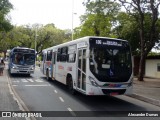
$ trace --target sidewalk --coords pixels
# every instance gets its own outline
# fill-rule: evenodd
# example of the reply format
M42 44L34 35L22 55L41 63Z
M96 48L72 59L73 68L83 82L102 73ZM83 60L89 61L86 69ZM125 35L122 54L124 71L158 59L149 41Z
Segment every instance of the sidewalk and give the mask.
M7 113L7 114L4 112L19 111L23 111L18 104L16 97L14 96L10 86L9 81L7 75L7 71L6 66L4 70L3 76L0 76L0 112L1 110L0 116L3 118L0 118L0 119L4 120L2 119L15 120L27 120L26 118L19 118L15 117L11 118L7 116L12 114ZM27 119L29 120L31 119ZM2 113L3 112L5 113ZM7 117L4 117L5 116Z
M10 89L7 76L7 71L5 68L3 75L4 76L0 76L0 110L3 111L20 111L19 107L16 100L14 98Z
M133 83L133 95L130 95L130 97L133 97L140 100L150 103L155 105L160 106L160 79L150 78L144 78L144 81L138 81L137 78L134 78Z

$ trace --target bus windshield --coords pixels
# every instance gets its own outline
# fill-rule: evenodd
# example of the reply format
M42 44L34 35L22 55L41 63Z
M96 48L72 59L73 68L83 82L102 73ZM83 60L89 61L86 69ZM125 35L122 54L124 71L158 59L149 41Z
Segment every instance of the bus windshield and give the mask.
M129 46L121 47L117 47L113 46L105 47L94 46L90 47L90 70L97 79L102 82L127 82L129 79L131 75L132 71L132 66L130 50Z
M12 57L12 61L14 64L21 65L31 65L35 64L35 54L27 53L29 54L25 53L27 54L19 53L14 53Z

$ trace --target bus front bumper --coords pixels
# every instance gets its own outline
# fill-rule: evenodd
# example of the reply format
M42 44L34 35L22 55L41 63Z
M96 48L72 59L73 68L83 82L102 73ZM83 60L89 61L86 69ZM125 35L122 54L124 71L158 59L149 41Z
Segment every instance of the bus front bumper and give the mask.
M34 72L34 70L27 69L23 70L15 69L11 69L10 72L12 74L33 74Z
M87 86L88 88L86 92L86 95L107 95L111 96L120 95L128 95L132 94L132 92L133 86L131 86L133 85L122 88L117 88L119 87L112 88L100 87L96 87L89 84Z

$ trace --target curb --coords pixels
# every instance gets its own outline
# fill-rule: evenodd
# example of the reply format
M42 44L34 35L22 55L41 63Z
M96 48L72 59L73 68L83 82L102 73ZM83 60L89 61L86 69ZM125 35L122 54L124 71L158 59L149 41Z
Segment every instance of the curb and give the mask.
M127 96L138 99L139 100L152 104L160 107L160 101L152 98L148 98L141 95L135 94L135 93L131 95L127 95Z
M24 111L30 112L30 111L27 107L23 101L19 96L11 84L11 80L8 73L5 74L8 76L6 76L8 83L8 85L9 89L13 96L14 100L16 100L16 101L18 105L20 110L24 112L26 112ZM26 120L38 120L36 118L32 117L25 117Z

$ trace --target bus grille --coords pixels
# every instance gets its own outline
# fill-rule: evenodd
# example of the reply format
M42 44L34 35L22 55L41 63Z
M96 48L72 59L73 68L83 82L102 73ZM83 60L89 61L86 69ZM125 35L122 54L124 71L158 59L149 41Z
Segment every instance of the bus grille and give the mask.
M29 68L31 66L16 66L19 68Z

